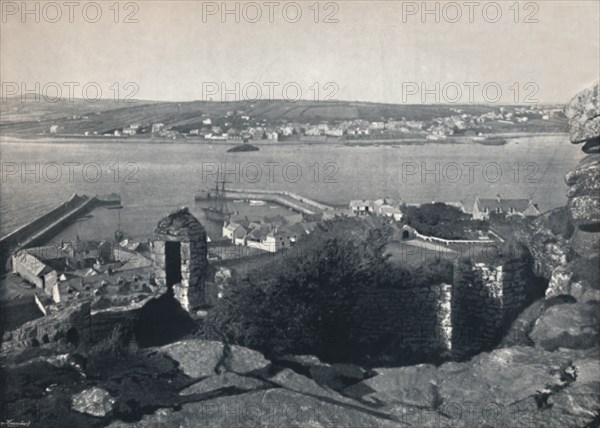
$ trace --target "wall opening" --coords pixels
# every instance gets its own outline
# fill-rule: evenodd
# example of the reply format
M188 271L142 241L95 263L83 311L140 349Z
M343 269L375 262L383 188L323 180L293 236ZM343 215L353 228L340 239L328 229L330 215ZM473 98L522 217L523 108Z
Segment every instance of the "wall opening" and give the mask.
M180 242L172 241L167 241L165 244L165 248L166 282L167 287L172 288L173 285L181 282L182 277L181 266L181 246Z

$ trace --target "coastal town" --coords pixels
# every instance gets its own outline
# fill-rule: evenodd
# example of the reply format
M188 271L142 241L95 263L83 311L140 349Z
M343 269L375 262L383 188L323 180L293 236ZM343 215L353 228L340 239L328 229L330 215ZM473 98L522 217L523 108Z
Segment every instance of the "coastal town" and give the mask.
M3 248L13 248L12 254L3 261L10 270L33 288L36 303L43 313L79 301L91 299L93 310L134 304L145 301L160 291L155 275L156 261L152 254L154 244L151 237L144 241L134 241L119 230L112 241L82 241L77 236L75 241L51 244L47 241L76 218L72 211L52 222L57 217L54 210L20 229L24 234L16 232L20 241L15 247L14 238L10 235L2 239ZM346 207L333 207L290 192L253 189L229 189L226 195L212 195L212 202L223 202L222 236L206 236L207 249L204 258L218 269L222 277L231 277L230 269L247 260L254 260L258 257L292 249L305 237L313 233L319 233L319 223L341 217L375 218L386 219L396 230L396 240L416 248L422 247L433 252L445 251L444 246L465 244L485 246L505 242L501 236L489 228L462 232L460 237L451 239L429 235L416 222L406 218L424 207L418 204L409 204L387 197L371 200L351 200ZM496 198L484 199L476 198L474 205L468 209L460 202L423 204L439 210L443 207L457 217L462 216L473 221L488 222L491 216L499 216L505 219L535 217L541 213L532 199L503 199L499 194ZM289 213L284 215L253 217L244 212L228 213L226 202L213 200L221 197L242 202L250 206L279 205L287 209ZM39 228L51 221L53 233L47 233L41 238L27 240L27 236L40 237ZM119 204L118 194L107 197L97 196L91 199ZM222 285L213 294L218 297L223 295ZM88 202L88 197L73 195L72 201L81 198ZM77 211L78 215L84 215L87 211ZM79 210L79 206L73 206L70 210ZM94 209L107 209L100 206Z

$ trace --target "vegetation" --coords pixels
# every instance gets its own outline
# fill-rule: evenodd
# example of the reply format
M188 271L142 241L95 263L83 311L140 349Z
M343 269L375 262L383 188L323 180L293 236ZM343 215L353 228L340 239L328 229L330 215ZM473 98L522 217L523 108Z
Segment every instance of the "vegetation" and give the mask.
M267 270L251 272L245 277L237 278L209 316L208 322L229 341L260 350L268 354L299 353L311 353L325 359L338 359L342 355L348 360L355 360L364 353L364 342L353 327L361 321L357 308L362 294L370 288L416 287L451 281L452 266L448 263L437 264L429 263L417 268L392 265L384 254L385 247L392 233L389 223L382 219L343 218L321 223L318 229L280 260L276 260Z
M405 222L416 229L420 233L426 235L434 236L445 239L476 239L476 231L487 231L490 225L484 221L471 219L470 215L455 207L441 203L431 203L418 206L403 206L402 211L405 215Z

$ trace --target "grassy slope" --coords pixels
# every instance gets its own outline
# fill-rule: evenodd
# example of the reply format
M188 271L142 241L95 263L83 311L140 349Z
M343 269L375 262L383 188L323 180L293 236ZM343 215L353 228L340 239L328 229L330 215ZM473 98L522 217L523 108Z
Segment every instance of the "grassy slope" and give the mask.
M103 100L93 104L83 100L63 101L56 103L10 100L0 103L2 118L0 122L0 131L6 135L33 135L48 132L51 125L58 125L62 127L60 134L82 134L86 131L104 133L138 122L147 125L154 123L163 123L168 126L185 125L191 127L200 127L203 117L221 117L228 111L241 111L245 114L257 119L264 119L270 124L289 121L302 123L339 120L362 119L373 121L391 118L399 119L404 117L410 120L425 120L453 115L452 109L459 108L469 114L480 114L498 109L498 106L467 105L400 105L342 101L330 102L299 101L294 103L283 100L251 102L205 102L201 101L183 102L163 102L141 101L134 103L116 103L110 100ZM87 117L78 117L74 119L74 115Z

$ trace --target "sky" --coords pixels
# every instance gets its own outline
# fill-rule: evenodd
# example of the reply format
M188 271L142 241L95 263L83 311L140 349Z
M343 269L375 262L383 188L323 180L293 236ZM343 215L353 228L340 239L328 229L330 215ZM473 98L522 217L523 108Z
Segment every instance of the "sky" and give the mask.
M73 2L74 6L65 6L63 2L16 2L1 0L2 18L0 25L0 75L3 96L12 94L17 88L36 89L36 83L49 98L59 92L67 98L71 86L74 97L95 97L99 88L102 98L127 98L176 101L270 98L364 101L411 104L464 102L541 103L566 103L574 94L600 79L600 1L480 1L469 7L466 2L427 2L424 7L433 12L423 15L423 1L355 1L317 2L311 1L203 2L199 1Z

